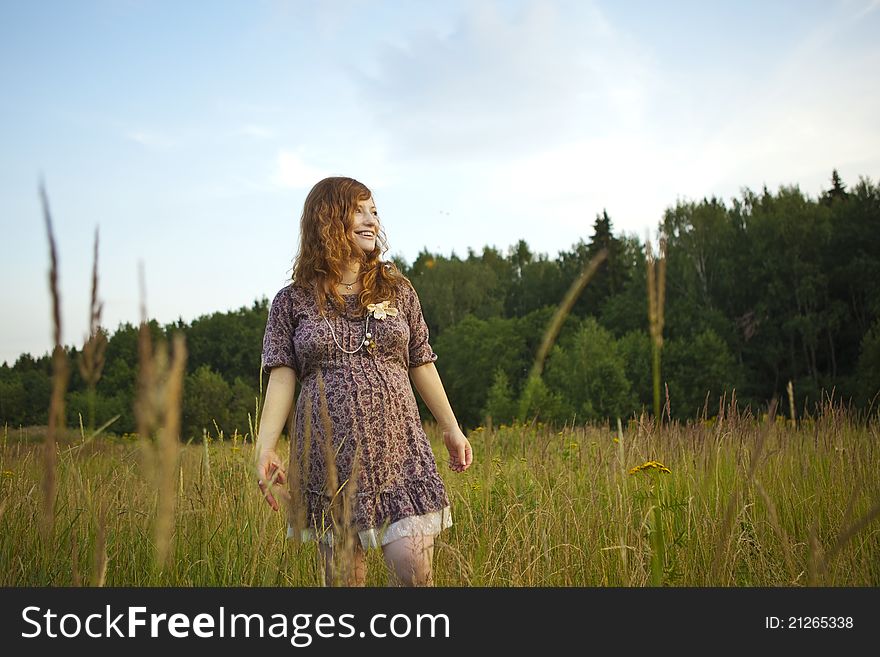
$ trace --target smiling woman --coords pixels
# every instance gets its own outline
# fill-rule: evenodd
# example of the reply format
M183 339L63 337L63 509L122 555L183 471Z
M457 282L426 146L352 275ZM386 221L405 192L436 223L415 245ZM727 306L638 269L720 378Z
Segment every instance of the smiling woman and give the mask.
M472 450L453 413L433 361L437 358L428 341L428 330L415 289L393 263L380 260L387 247L370 189L352 178L333 177L318 182L307 196L301 220L300 243L291 283L278 292L271 305L263 342L262 367L269 377L257 444L259 486L270 506L277 511L280 499L288 507L289 539L317 542L326 584L363 585L366 577L365 549L382 548L392 584L432 585L433 537L452 524L450 502L419 415L413 384L441 427L451 469L459 473L471 466ZM288 468L284 468L274 448L290 411L297 380L303 388L297 400ZM333 551L353 535L357 537L344 564Z

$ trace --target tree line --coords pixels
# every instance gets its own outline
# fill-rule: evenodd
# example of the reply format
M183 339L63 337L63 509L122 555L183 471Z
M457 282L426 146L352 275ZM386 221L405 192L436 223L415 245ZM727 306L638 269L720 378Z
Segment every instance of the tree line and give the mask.
M757 193L747 189L727 203L717 198L680 202L666 210L657 230L665 239L666 289L661 374L667 413L678 420L716 413L720 400L734 393L739 404L760 406L775 396L784 398L790 381L799 413L830 396L868 411L880 391L880 187L864 176L849 190L834 170L828 189L813 199L791 185ZM493 245L460 256L421 251L411 265L397 256L394 261L417 288L438 360L437 366L458 419L466 427L527 417L560 424L621 419L651 408L651 343L648 331L645 240L616 232L605 210L593 222L591 235L553 257L533 252L523 239L503 252ZM155 341L183 331L189 352L183 402L183 437L200 439L204 431L249 432L260 389L260 355L269 302L265 296L246 307L161 326L154 320L148 324ZM110 431L133 432L138 356L138 327L126 322L112 334L101 328L106 341L105 366L93 392L77 368L72 368L66 403L68 425L99 425L117 415ZM22 354L13 366L0 365L0 421L10 426L46 424L51 386L51 357ZM587 264L603 249L607 256L573 306L546 361L541 379L527 383L529 372L547 326L560 300ZM82 349L65 347L72 363L82 358Z

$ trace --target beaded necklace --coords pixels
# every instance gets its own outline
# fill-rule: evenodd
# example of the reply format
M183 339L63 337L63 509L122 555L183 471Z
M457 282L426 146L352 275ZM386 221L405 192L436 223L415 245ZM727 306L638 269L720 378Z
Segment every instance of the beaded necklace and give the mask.
M374 340L372 340L372 334L369 330L370 314L368 313L365 319L364 333L364 337L355 349L351 350L345 349L338 341L332 326L325 314L323 318L329 329L333 340L336 346L343 352L347 354L352 354L367 346L369 352L374 351L376 344Z

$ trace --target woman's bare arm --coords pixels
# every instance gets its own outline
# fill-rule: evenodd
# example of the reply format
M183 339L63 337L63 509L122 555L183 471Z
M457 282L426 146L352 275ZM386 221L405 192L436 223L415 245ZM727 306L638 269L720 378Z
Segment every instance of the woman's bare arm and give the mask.
M445 444L450 455L449 467L459 472L466 470L472 464L472 449L468 440L460 429L435 365L432 361L409 369L410 378L419 394L422 398L442 430Z
M458 425L438 372L433 362L429 362L409 369L410 377L415 387L439 425L444 430Z
M276 495L285 495L287 491L273 491L270 483L286 484L286 476L284 467L276 451L277 442L289 416L296 388L296 378L292 367L279 366L271 369L262 411L259 422L258 436L256 444L256 468L260 489L273 510L278 510Z

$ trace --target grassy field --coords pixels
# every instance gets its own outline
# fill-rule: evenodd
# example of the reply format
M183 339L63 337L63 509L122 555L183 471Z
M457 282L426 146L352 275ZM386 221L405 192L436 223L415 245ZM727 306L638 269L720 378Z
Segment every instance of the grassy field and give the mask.
M477 429L469 435L475 451L475 466L460 475L440 466L451 497L454 525L437 538L434 567L436 586L880 586L880 485L877 423L855 422L846 412L829 407L818 418L806 418L795 429L780 417L768 419L732 414L685 426L674 424L656 430L652 422L632 420L621 428L592 427L556 430L540 425ZM162 458L157 444L131 436L99 436L84 443L79 432L66 432L57 440L56 500L51 528L45 524L42 505L46 457L42 452L44 429L5 429L0 454L0 581L5 586L320 586L315 547L285 540L286 518L268 507L259 494L252 471L253 444L250 436L186 445L173 463L173 506L169 552L164 564L157 556L157 519L160 514ZM367 586L385 586L387 576L380 551L369 551ZM433 425L425 426L440 464L446 463L440 436Z
M652 340L653 413L613 427L592 426L557 429L535 423L473 430L474 465L463 474L440 467L451 500L454 525L435 541L434 582L436 586L880 586L880 488L877 413L863 420L829 402L794 425L772 411L758 419L721 403L717 417L687 424L661 423L660 386L665 260L662 238L660 258L648 257L649 309ZM41 189L51 257L50 282L53 304L53 385L48 428L4 428L0 448L0 586L317 586L321 584L315 546L286 541L286 516L272 511L259 493L253 472L254 432L182 446L178 443L186 347L180 334L169 344L152 345L142 306L136 409L139 436L63 430L65 392L70 369L60 343L61 323L56 252L47 198ZM92 390L103 368L97 269L98 243L96 233L90 335L78 365ZM573 284L548 327L530 376L538 380L544 359L574 302L605 255L601 251ZM369 551L367 586L385 586L387 574L380 550ZM447 463L436 426L425 426L439 464ZM283 459L290 443L283 439L278 445ZM790 387L790 417L795 417Z

